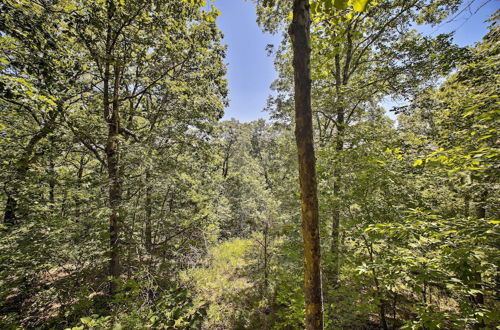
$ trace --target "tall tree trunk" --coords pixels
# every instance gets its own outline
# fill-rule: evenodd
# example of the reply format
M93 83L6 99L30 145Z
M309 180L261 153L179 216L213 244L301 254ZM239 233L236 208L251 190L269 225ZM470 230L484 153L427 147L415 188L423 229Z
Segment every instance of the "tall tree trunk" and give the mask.
M348 81L346 76L342 80L340 55L335 55L335 67L334 74L335 78L337 99L336 120L336 136L335 149L337 158L334 167L333 190L334 196L338 201L341 191L342 169L342 164L341 153L344 149L345 125L345 109L342 104L341 87L344 81ZM325 298L329 305L334 302L334 292L339 286L340 262L340 233L341 209L338 202L332 206L332 219L330 253L331 259L331 265L326 269L325 276L326 281ZM330 319L335 320L334 312L330 307L327 311Z
M342 68L340 54L336 54L334 60L334 68L335 86L337 98L336 103L336 127L337 129L335 150L336 148L337 159L334 170L334 181L333 185L334 195L338 201L342 187L342 161L341 154L344 149L345 129L347 124L346 119L346 111L344 102L344 98L342 94L342 86L346 86L349 80L353 49L351 30L351 25L347 26L346 33L345 60ZM329 280L329 288L335 289L339 287L340 261L340 240L341 206L337 203L333 206L332 215L331 249L332 259L332 266L329 271L330 275Z
M110 91L111 71L110 73L112 52L110 47L111 33L111 29L108 25L107 33L106 50L107 55L106 59L103 86L104 84L103 97L104 116L108 125L108 133L106 146L105 150L106 154L108 177L109 182L108 195L110 209L109 228L109 260L110 294L116 293L116 280L120 275L120 236L121 222L122 182L120 166L120 161L119 138L120 133L119 94L121 70L117 63L113 67L114 71L113 78L113 96L111 101Z
M121 180L119 166L119 143L118 138L119 134L117 129L119 122L117 118L112 118L112 119L109 125L108 140L106 148L106 152L108 165L109 193L109 202L111 210L110 215L109 233L110 237L110 254L109 275L113 278L118 278L120 274L119 253L119 245L120 219L121 193ZM114 292L115 285L111 283L111 292ZM112 117L117 117L114 113ZM116 111L113 108L113 113Z
M315 167L311 102L310 43L310 16L308 0L294 0L293 7L293 18L289 31L293 46L293 59L295 87L295 118L296 124L295 133L298 155L299 175L301 194L301 207L305 270L304 275L305 314L305 329L323 329L323 317L320 254L319 216Z
M345 108L344 110L341 86L347 83L347 69L350 59L350 55L348 52L344 70L344 74L341 78L341 63L339 54L335 55L335 81L337 100L337 107L336 122L337 130L335 151L336 149L337 158L334 170L334 195L338 200L341 189L341 172L342 162L340 154L344 149L345 121ZM332 213L333 215L331 239L332 237L331 252L333 257L331 282L330 283L332 287L336 288L338 287L339 271L339 254L340 250L339 246L340 224L340 206L337 202L333 208Z
M340 227L341 209L338 202L341 190L342 161L340 155L344 148L344 140L345 128L344 111L343 107L337 110L337 135L336 148L337 158L334 171L334 178L333 189L334 195L337 201L333 207L332 212L331 244L330 249L332 256L332 261L331 270L329 270L330 275L329 282L329 288L335 289L339 287L340 249Z

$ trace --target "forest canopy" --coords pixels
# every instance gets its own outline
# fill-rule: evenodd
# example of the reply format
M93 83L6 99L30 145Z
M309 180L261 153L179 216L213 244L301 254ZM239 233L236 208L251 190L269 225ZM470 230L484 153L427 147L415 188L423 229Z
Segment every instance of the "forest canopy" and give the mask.
M0 329L495 329L500 327L499 281L500 209L499 200L500 32L498 11L490 17L488 32L474 45L462 47L453 42L453 33L426 35L417 26L444 24L469 5L461 0L252 0L260 29L283 36L272 52L278 77L271 86L266 108L269 118L246 122L222 119L229 101L225 44L217 22L219 9L203 0L2 0L0 4ZM398 106L388 107L386 99L398 100Z

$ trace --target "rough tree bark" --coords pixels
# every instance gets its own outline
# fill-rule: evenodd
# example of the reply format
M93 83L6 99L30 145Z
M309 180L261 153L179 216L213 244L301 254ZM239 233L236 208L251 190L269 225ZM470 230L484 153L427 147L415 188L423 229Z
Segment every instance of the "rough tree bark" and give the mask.
M295 118L296 124L295 133L298 155L300 188L301 192L301 207L305 270L304 275L305 315L305 329L323 329L323 316L320 256L319 216L315 167L315 157L313 139L311 99L311 83L310 60L311 55L310 40L310 16L308 0L294 0L293 7L293 18L289 31L293 46L293 58L295 89Z

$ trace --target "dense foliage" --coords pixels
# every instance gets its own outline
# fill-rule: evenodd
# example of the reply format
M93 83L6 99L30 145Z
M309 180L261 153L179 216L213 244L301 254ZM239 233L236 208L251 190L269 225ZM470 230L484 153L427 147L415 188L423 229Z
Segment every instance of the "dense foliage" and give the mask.
M278 74L267 109L273 119L241 123L236 120L220 121L227 98L225 51L216 22L218 11L200 0L62 0L56 1L4 0L0 5L0 203L3 221L0 225L0 329L302 329L304 324L303 257L297 153L293 130L293 75L291 45L286 35L275 55ZM311 1L312 95L322 261L324 324L326 329L493 329L500 326L499 281L499 104L500 31L497 14L492 17L488 34L474 46L462 49L453 43L452 35L424 36L414 30L415 24L438 24L460 7L460 1L430 0L387 0L383 1ZM264 29L280 33L290 22L290 0L256 1L257 19ZM387 98L403 100L404 106L384 110Z

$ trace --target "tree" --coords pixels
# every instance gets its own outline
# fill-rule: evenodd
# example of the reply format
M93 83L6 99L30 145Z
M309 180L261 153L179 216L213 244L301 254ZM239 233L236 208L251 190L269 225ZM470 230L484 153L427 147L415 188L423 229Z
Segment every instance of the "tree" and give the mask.
M5 220L0 226L0 328L145 328L304 329L398 328L454 329L498 327L498 172L498 27L493 24L482 42L464 50L452 44L452 35L429 37L413 32L414 23L438 23L457 8L459 0L368 1L284 0L258 2L258 20L265 29L283 32L283 42L275 55L279 78L272 84L277 94L269 99L270 120L241 123L236 120L219 122L227 97L222 36L216 25L217 9L208 9L204 0L48 1L5 0L0 6L0 182L0 202ZM386 97L404 100L406 105L392 109L399 114L397 126L383 105Z
M142 117L141 112L148 116L151 134L156 126L161 126L163 119L164 105L169 96L169 84L173 81L184 79L200 66L202 46L210 42L215 33L208 25L213 23L215 12L199 13L201 4L184 2L175 8L169 0L152 3L148 1L134 1L123 3L109 0L102 3L82 2L82 10L74 14L68 11L76 41L82 46L87 57L91 59L90 73L94 78L88 83L93 86L99 86L102 93L96 93L92 96L96 106L101 101L101 117L103 121L96 124L106 131L106 138L102 142L99 135L89 136L73 127L73 131L107 168L108 178L109 232L109 276L113 279L110 283L110 291L115 292L115 281L121 274L120 266L122 255L123 228L126 213L123 207L123 192L126 166L121 161L126 158L127 148L123 148L124 140L140 141L139 132L134 132L137 117ZM207 97L205 114L192 113L193 118L213 118L219 116L219 107L212 107L211 99ZM213 89L205 87L209 93L224 93L219 84L215 84ZM215 65L211 77L218 83L217 75L223 72ZM193 84L192 92L187 92L180 98L185 98L197 90ZM154 144L151 136L145 140ZM149 241L150 230L148 228L147 239ZM214 49L215 56L220 50ZM171 23L171 17L175 18Z
M174 270L190 262L185 249L188 241L189 250L203 251L201 236L210 222L215 222L212 216L215 161L212 134L214 123L221 117L226 95L224 48L220 43L221 35L215 24L217 10L202 10L200 1L105 1L101 2L85 1L34 2L10 1L2 4L2 59L1 64L2 126L2 164L9 170L1 173L7 188L0 201L6 206L6 222L21 215L25 223L2 236L2 280L9 279L2 296L18 285L23 285L34 297L45 292L37 280L52 272L72 273L81 290L98 288L86 281L93 279L96 285L102 285L101 266L108 261L107 273L111 278L111 292L130 284L125 278L139 281L141 275L132 277L132 269L143 268L158 278L165 278L166 269ZM70 319L103 303L97 298L81 298L79 308L68 307L70 299L67 289L54 285L58 298ZM17 163L21 163L25 176L17 174ZM25 298L14 295L12 299L23 303ZM102 227L106 216L109 224L107 231ZM35 299L27 304L28 309L37 304Z
M299 169L299 177L301 192L302 226L304 247L304 289L306 313L305 318L305 329L323 329L323 311L320 260L319 213L318 204L313 135L311 101L310 45L310 24L309 1L305 0L295 0L293 6L293 18L289 31L293 46L295 93L295 137L297 146Z
M434 23L437 17L442 17L456 8L456 3L437 1L386 1L369 6L367 1L313 1L311 5L313 31L311 41L313 51L312 62L312 109L316 139L320 155L325 155L334 169L326 180L331 184L320 193L320 197L327 195L326 204L321 207L325 215L320 226L328 226L330 233L325 241L330 244L323 254L324 296L327 306L335 303L333 297L340 284L341 228L342 218L348 223L348 200L349 188L344 187L350 173L346 172L354 160L346 157L346 149L350 148L351 143L348 139L353 126L388 96L411 100L423 86L430 84L442 74L446 74L463 52L452 44L449 35L439 36L435 39L422 36L409 29L411 21ZM273 85L279 96L270 101L272 117L292 122L290 102L294 97L292 84L291 57L288 44L284 44L278 52L276 61L280 77ZM261 7L259 20L267 30L275 31L285 19L289 7L287 1L277 1L277 8L269 11ZM335 310L328 307L329 318L334 320Z
M16 146L19 155L12 155L11 164L12 174L5 183L5 191L7 195L3 220L8 225L25 219L29 211L19 191L30 169L41 155L39 147L44 140L55 131L60 123L60 114L65 111L74 100L79 83L79 77L83 72L84 62L75 63L68 54L76 50L71 46L63 47L71 41L67 35L55 33L63 16L59 13L51 15L44 5L34 4L21 1L5 1L1 8L2 22L0 26L2 33L0 98L2 109L14 111L17 116L23 117L25 127L31 127L25 136L8 135L13 139L19 141L24 146ZM14 114L7 114L10 118Z

